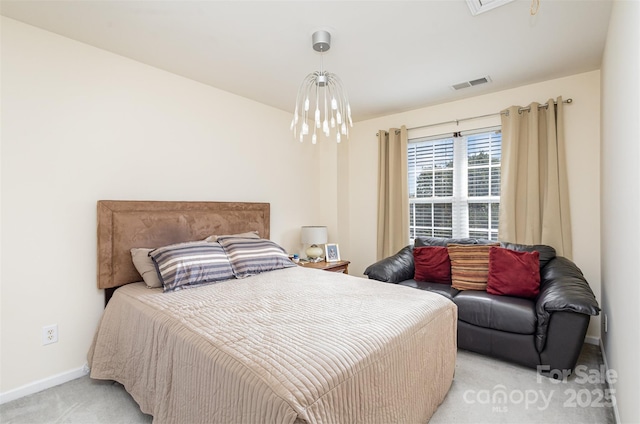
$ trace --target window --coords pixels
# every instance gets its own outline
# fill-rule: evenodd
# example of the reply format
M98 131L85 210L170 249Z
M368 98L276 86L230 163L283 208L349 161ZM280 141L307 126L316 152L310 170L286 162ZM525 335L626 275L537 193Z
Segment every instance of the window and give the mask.
M447 137L441 136L409 140L408 153L409 200L410 218L410 237L412 241L419 236L444 237L470 237L497 240L498 232L498 213L500 198L501 133L499 127L481 132L470 132Z

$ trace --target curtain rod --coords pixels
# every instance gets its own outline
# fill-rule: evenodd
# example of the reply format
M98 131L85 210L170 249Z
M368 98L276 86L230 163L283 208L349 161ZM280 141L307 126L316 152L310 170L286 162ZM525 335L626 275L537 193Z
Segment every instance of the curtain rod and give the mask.
M471 120L479 119L503 114L507 115L508 111L504 112L500 112L482 115L448 121L437 123L420 126L409 128L406 130L411 130L420 129L449 124L455 123L457 126L461 122ZM530 106L526 107L518 108L518 112L528 111L530 110ZM574 101L570 98L562 101L564 103L570 104ZM538 108L548 108L548 103L538 105ZM556 104L556 102L553 103Z

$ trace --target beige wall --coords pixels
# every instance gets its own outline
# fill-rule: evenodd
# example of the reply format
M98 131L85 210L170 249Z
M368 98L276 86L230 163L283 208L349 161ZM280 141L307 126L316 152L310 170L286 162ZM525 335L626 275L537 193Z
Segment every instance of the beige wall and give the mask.
M602 178L601 182L602 244L602 308L608 319L608 332L602 332L605 358L609 367L617 372L618 379L614 387L618 402L618 423L640 423L640 364L637 357L640 346L640 287L638 274L640 229L640 30L640 1L616 1L613 7L602 67L602 149L601 158Z
M583 271L598 299L600 298L600 216L599 189L600 173L599 169L600 135L599 119L600 109L600 71L586 73L503 91L357 123L348 146L348 164L341 164L340 173L349 181L346 205L340 202L341 216L348 225L341 225L341 238L349 238L348 250L343 253L352 263L351 270L356 274L361 274L367 266L376 260L377 144L376 134L378 130L405 125L409 128L474 116L478 116L495 113L512 105L527 105L534 101L541 102L560 96L573 99L573 103L565 106L565 116L572 227L574 246L574 259ZM501 124L498 116L483 119L463 122L458 127L451 125L421 130L420 134L436 134ZM588 336L599 338L599 317L594 317L588 331Z
M2 173L1 346L0 393L18 393L23 385L79 372L86 361L86 353L102 311L104 294L96 288L96 201L100 199L254 201L271 202L271 237L291 252L299 250L299 226L319 223L327 224L331 235L337 235L336 195L336 147L332 142L312 146L294 141L289 131L289 114L3 17L2 21L2 76L1 169ZM59 324L59 343L41 346L42 326Z
M283 112L2 17L1 225L2 259L0 263L1 341L0 394L19 392L21 386L80 370L102 308L102 293L95 288L95 202L99 199L268 201L272 206L272 238L290 251L297 251L300 225L329 225L329 240L340 243L341 256L352 261L351 272L358 275L375 260L377 161L376 131L402 125L411 127L496 112L513 104L523 105L561 95L575 102L565 107L575 258L600 300L600 71L596 71L357 123L348 142L339 145L323 143L313 146L292 141L288 128L290 116ZM624 323L621 333L608 333L616 366L631 367L623 352ZM498 124L498 117L424 130L434 134ZM55 345L41 346L41 326L54 323L60 326L60 341ZM610 256L611 268L602 270L602 278L618 281ZM599 338L599 320L593 319L587 335ZM621 175L611 181L603 176L603 200L609 183L621 184ZM612 291L611 304L616 307L626 300ZM614 53L609 66L615 70L622 59ZM620 88L611 102L621 102L625 88ZM603 130L603 138L613 138L612 126ZM613 245L613 237L605 235L603 215L603 239ZM615 167L612 158L603 161L603 167ZM602 75L603 86L615 79ZM603 209L603 214L614 214L615 208Z

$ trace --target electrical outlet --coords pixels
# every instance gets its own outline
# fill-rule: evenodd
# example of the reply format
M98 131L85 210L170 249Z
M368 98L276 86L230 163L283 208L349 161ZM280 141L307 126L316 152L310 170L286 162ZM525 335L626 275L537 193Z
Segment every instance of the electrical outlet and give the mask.
M42 344L45 345L58 342L58 328L57 324L53 324L55 325L51 325L43 327L42 338Z

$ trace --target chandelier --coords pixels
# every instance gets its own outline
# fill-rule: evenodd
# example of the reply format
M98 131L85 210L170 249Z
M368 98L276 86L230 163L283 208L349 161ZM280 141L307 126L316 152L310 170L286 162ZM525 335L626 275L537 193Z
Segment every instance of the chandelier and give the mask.
M311 132L311 140L314 145L317 141L317 133L321 131L326 137L330 137L334 131L336 140L339 144L343 136L348 139L349 129L352 125L351 112L347 96L340 79L337 75L323 70L322 55L320 71L316 71L307 75L300 86L298 91L293 119L291 123L291 129L295 138L302 142ZM330 49L331 37L330 33L326 31L317 31L312 36L312 45L314 50L323 53Z

